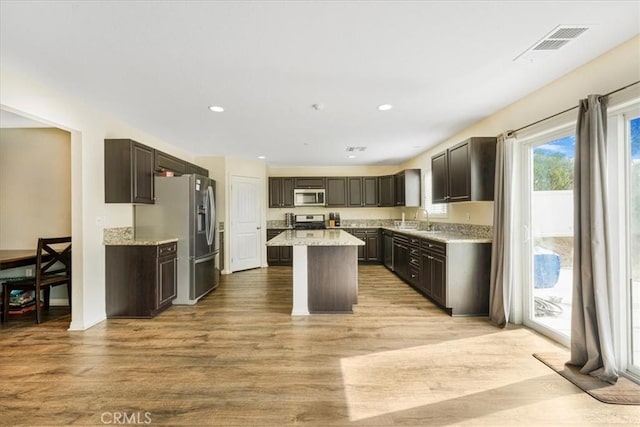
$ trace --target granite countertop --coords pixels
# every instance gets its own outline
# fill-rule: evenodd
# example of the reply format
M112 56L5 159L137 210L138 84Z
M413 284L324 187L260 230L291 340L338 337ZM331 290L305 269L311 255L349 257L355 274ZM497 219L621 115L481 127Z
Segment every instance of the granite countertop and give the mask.
M286 230L270 240L265 244L268 246L360 246L365 245L365 242L342 230L336 229L326 229L322 230Z
M154 246L168 243L177 242L178 238L134 238L134 231L132 227L118 227L116 228L103 229L103 244L106 246Z
M493 243L491 238L482 237L447 231L432 231L412 229L404 229L397 227L380 227L383 229L416 237L423 238L427 238L431 240L447 243Z
M173 242L176 242L180 239L176 238L169 238L165 239L115 239L107 241L103 241L104 246L153 246L160 245Z

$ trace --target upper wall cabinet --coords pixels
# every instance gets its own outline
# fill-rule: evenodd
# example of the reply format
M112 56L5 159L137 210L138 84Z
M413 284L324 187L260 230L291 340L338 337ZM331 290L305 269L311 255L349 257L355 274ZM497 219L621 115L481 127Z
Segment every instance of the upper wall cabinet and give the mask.
M159 173L167 171L173 172L179 175L186 174L196 174L208 177L209 175L208 170L196 165L157 150L155 150L155 171Z
M350 207L374 207L378 206L378 177L372 176L366 177L347 177L347 205Z
M395 206L417 207L421 206L421 186L420 169L408 169L402 171L395 175Z
M155 170L158 172L170 171L179 174L183 174L187 173L187 163L184 161L173 156L167 154L157 150L155 152Z
M392 175L378 177L378 206L383 207L395 206L395 199L394 195L395 191L395 177Z
M492 201L494 197L496 137L474 137L460 143L432 157L432 203L444 203L468 201Z
M105 203L139 203L154 204L154 172L159 173L169 171L181 175L186 173L190 174L194 173L208 177L208 170L152 148L130 139L105 139Z
M154 164L155 150L149 147L130 139L105 139L105 203L139 203L154 204Z
M294 178L284 177L269 177L269 208L293 207L294 205L293 197L294 183Z
M209 171L206 169L196 165L189 163L188 162L186 166L187 170L187 174L196 174L201 175L207 177L209 177Z
M325 189L325 177L295 177L294 180L294 188L299 189Z
M326 177L326 207L343 207L347 206L347 177Z

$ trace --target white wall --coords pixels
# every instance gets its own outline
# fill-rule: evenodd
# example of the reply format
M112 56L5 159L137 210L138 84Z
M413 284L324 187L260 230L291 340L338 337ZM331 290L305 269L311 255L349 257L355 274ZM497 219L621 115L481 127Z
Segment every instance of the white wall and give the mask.
M529 95L454 135L433 148L403 164L401 168L421 168L430 165L431 156L472 136L496 136L503 132L519 128L577 105L579 100L590 94L604 94L640 80L640 36L637 36L623 44ZM449 217L446 222L473 223L483 225L492 225L493 202L477 202L449 204ZM531 67L544 67L544 61L532 63ZM471 221L466 220L467 212L471 217Z
M35 248L38 237L56 237L71 235L71 138L68 132L54 128L15 128L13 129L0 129L0 249L26 249Z

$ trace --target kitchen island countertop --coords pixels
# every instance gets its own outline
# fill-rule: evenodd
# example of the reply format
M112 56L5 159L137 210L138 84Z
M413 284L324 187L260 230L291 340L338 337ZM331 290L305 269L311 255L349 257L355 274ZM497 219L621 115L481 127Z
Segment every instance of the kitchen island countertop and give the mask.
M268 246L362 246L366 243L343 230L335 229L322 229L320 230L286 230L270 240L265 244Z

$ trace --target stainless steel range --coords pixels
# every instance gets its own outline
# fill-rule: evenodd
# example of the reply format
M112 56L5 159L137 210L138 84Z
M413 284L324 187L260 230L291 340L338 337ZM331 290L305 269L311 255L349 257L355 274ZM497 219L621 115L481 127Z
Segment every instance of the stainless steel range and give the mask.
M294 228L297 229L325 229L326 227L324 214L315 214L313 215L295 215Z

